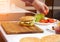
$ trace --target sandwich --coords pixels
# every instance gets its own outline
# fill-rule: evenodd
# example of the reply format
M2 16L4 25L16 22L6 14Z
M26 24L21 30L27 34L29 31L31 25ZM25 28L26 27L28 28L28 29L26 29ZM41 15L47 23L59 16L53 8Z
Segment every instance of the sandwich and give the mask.
M33 26L35 22L35 20L34 16L24 16L20 18L20 20L19 24L25 26Z

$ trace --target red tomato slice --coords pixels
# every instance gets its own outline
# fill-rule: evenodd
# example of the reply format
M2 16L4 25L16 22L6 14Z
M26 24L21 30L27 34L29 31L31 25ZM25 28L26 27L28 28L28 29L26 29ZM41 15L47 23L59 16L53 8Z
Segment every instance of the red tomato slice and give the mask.
M45 20L43 19L39 21L42 23L45 23Z
M47 20L51 23L54 23L55 21L55 20L50 18Z
M53 23L57 21L51 18L47 18L49 19L43 19L39 21L42 23Z
M48 23L50 21L46 20L45 19L45 23Z
M39 21L42 23L48 23L48 20L44 19Z

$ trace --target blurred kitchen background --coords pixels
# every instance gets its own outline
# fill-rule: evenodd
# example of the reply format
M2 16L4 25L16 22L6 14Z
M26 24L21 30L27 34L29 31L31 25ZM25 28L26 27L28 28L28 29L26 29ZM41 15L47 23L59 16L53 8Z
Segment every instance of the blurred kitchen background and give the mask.
M37 12L33 6L23 2L21 0L0 0L0 21L15 21L15 20L19 20L19 18L24 15L33 15L33 14L27 14L27 13L25 13L25 11L27 12L26 10L32 11L32 12L35 12L35 13ZM43 2L47 5L47 4L50 10L48 14L47 17L50 17L50 18L55 18L60 20L60 0L43 0ZM0 37L0 41L4 42L5 41L4 38ZM3 36L2 33L0 32L0 36ZM24 9L22 9L23 7ZM23 10L26 9L26 10ZM25 14L24 14L25 13Z
M15 21L15 20L18 20L21 16L23 16L23 15L33 15L33 14L24 14L25 13L25 11L27 12L26 10L28 10L36 13L37 12L33 6L26 3L20 0L0 0L0 21L6 21L7 20L9 21L9 20ZM49 9L51 10L49 12L47 16L47 17L50 17L50 18L55 18L60 20L60 0L43 0L43 1L46 5L48 5ZM22 15L21 13L23 13ZM25 10L25 9L27 9Z

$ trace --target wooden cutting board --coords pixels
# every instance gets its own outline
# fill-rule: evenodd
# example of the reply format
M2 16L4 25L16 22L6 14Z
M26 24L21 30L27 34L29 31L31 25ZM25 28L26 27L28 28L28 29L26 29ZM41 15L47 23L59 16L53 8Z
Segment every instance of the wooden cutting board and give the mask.
M34 25L35 26L28 27L19 25L17 22L4 22L3 24L2 22L2 27L7 34L19 34L32 33L43 33L43 30Z

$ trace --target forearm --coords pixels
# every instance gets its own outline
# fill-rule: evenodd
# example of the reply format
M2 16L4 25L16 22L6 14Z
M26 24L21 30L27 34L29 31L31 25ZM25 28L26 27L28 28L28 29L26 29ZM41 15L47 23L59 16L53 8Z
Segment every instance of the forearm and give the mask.
M35 5L38 4L44 1L40 0L34 0L32 4L33 6L37 6Z
M45 0L34 0L34 1L45 2Z
M35 4L40 3L44 3L44 0L35 0L31 3L34 7Z
M45 0L44 0L40 0L38 1L45 2Z
M24 1L25 3L29 3L31 4L36 0L21 0Z
M27 2L31 4L35 1L44 2L44 0L23 0L21 1Z
M27 1L31 3L31 4L35 2L45 2L45 0L29 0Z

